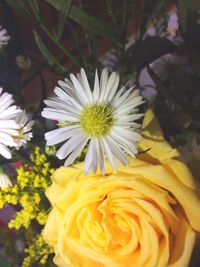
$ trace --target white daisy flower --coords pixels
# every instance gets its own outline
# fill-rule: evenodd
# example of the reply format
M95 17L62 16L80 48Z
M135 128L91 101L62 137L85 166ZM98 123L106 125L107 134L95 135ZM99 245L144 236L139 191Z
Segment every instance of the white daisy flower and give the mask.
M5 173L1 172L0 175L0 188L5 188L13 186L12 185L12 184L9 178Z
M7 34L7 30L1 27L3 26L0 26L0 27L0 48L3 46L7 45L9 40L10 40L10 36Z
M128 164L127 154L134 156L137 152L136 144L141 138L138 129L140 125L134 122L144 115L139 113L137 107L143 103L142 98L139 94L139 90L134 90L134 86L127 90L125 86L117 91L119 83L119 76L115 71L108 77L108 69L103 70L99 79L97 70L95 74L94 88L91 90L84 69L76 76L70 73L70 80L66 79L58 82L60 87L54 89L56 96L44 101L48 107L43 109L42 116L46 118L58 121L59 128L45 134L48 147L63 142L65 142L59 149L55 155L60 159L66 158L65 165L67 166L73 163L84 147L88 145L88 149L85 159L85 174L87 175L91 169L95 173L99 165L103 175L106 173L105 166L105 157L109 160L113 168L117 171L116 162L117 161L124 165Z
M31 131L32 129L33 124L34 126L34 122L33 120L29 121L28 117L24 109L22 112L18 114L15 120L18 125L19 125L18 134L19 135L14 136L14 140L16 149L18 149L28 141L30 141L30 140L32 137L33 136Z
M14 141L13 136L19 135L18 134L19 125L16 123L15 119L17 115L17 114L22 111L15 105L11 105L15 102L14 101L11 94L7 93L6 92L2 94L2 88L0 88L0 155L8 159L12 158L11 157L11 152L8 147L12 147L16 145Z

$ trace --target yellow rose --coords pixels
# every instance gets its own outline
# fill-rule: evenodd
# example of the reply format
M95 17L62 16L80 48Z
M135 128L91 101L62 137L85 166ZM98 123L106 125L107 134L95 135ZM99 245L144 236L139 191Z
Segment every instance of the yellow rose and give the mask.
M131 159L129 166L119 168L119 172L115 173L107 166L107 176L102 176L98 173L85 177L83 173L83 165L79 164L75 168L61 167L54 173L52 186L49 187L46 193L53 207L49 215L44 231L44 238L54 249L55 253L54 262L60 267L188 267L195 241L196 231L200 231L200 220L199 216L200 202L191 173L184 164L170 157L177 155L177 151L171 148L165 141L152 112L148 111L144 121L143 130L144 138L139 145L143 149L151 149L147 152L139 155L137 159Z

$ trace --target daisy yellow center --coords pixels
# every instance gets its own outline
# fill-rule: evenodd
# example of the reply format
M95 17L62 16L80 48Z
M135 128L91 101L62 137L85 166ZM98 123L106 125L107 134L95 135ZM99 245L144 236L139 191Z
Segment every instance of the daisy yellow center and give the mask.
M80 116L80 125L87 134L92 137L98 137L98 138L102 137L106 135L110 132L110 130L113 125L114 121L113 110L108 106L104 104L92 104L94 105L89 105L85 107Z

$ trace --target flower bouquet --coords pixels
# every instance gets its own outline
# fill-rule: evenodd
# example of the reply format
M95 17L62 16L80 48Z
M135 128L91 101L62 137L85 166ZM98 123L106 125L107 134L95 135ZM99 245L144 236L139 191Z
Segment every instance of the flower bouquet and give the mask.
M199 74L200 61L198 47L200 41L195 37L200 35L199 16L200 4L193 0L190 4L185 1L142 1L131 0L98 2L51 0L27 0L23 1L8 0L1 6L3 13L10 12L17 22L14 28L13 20L9 22L6 29L0 27L0 214L0 267L30 267L41 266L54 267L196 267L200 265L199 250L200 214L199 167L200 144L199 146L200 114ZM15 36L22 30L18 25L26 19L28 27L33 29L32 38L36 45L26 44L20 53L14 49L13 43L19 43Z

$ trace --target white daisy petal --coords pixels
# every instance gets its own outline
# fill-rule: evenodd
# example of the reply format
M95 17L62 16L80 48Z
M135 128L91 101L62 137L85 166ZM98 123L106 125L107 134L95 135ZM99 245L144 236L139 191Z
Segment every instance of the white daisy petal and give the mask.
M25 143L25 140L30 140L33 134L29 133L32 123L27 124L28 120L29 119L25 116L25 112L21 111L21 109L15 105L11 105L15 102L14 101L11 94L6 93L2 93L2 88L0 88L0 155L1 155L6 158L10 159L11 157L11 152L8 147L14 147L17 149L23 144ZM25 133L25 136L22 135Z
M69 156L67 158L64 165L67 166L72 164L82 151L88 141L88 138L86 136L82 136L82 137L77 144L73 149L73 150Z
M96 139L94 139L92 145L92 157L93 155L92 159L91 168L93 173L95 173L97 169L98 165L98 156L96 148Z
M73 106L72 104L68 102L69 103L65 104L67 103L61 100L59 102L59 98L57 101L57 99L53 100L55 99L51 100L51 99L49 100L45 100L44 102L47 106L51 106L53 108L58 110L61 109L64 111L72 113L74 115L78 115L80 114L80 110L78 111L75 109L72 110Z
M6 158L9 159L11 159L12 155L11 156L11 151L4 145L0 143L0 155L1 155Z
M118 135L114 132L113 131L110 135L111 137L115 142L116 143L120 144L121 147L129 154L134 157L137 153L137 149L133 142L129 140L122 137L123 136Z
M111 102L112 101L114 96L115 96L119 83L119 75L116 75L116 77L111 89L110 88L109 94L107 100L107 101Z
M32 137L33 136L31 131L33 126L35 122L33 120L29 121L28 115L26 113L24 109L22 112L18 114L15 120L16 122L19 126L20 127L18 131L18 135L17 136L13 136L15 144L17 144L14 146L18 149L28 142Z
M122 86L116 94L112 102L113 103L115 103L119 98L125 91L126 86Z
M77 91L76 93L76 88L74 88L74 86L72 82L68 79L65 79L65 82L61 81L58 82L61 88L65 90L71 98L72 98L81 105L82 103L81 97Z
M13 186L12 185L12 184L9 178L5 173L1 173L0 176L0 188L5 188Z
M10 128L6 129L2 128L0 130L1 133L5 133L10 135L11 136L17 136L18 135L18 131L15 129L8 129Z
M64 101L67 102L72 103L75 107L76 105L76 107L79 111L81 107L79 101L78 101L74 98L73 98L60 88L59 87L55 87L54 91L57 96ZM81 101L82 103L82 100L80 97Z
M95 78L94 87L93 94L94 102L98 101L99 99L100 91L100 87L98 73L96 69L95 74Z
M0 120L0 129L3 128L1 129L5 128L18 129L20 128L18 124L17 125L16 121L8 119L9 120ZM16 117L14 116L13 116L14 118Z
M47 145L49 146L57 144L66 140L70 138L78 133L80 133L80 131L79 127L75 126L71 127L69 126L65 126L67 127L57 129L52 131L45 134L45 138L47 141Z
M105 160L103 147L102 140L97 140L98 142L98 148L99 162L100 168L102 175L105 175L106 173Z
M76 135L71 137L65 144L61 146L61 148L57 151L56 155L59 159L63 159L67 157L73 150L76 145L77 147L77 142L80 145L82 141L85 137L83 133L80 130L79 134Z
M126 153L134 157L137 152L137 143L141 138L139 132L140 124L135 122L143 116L143 114L138 113L138 108L143 102L138 90L135 90L135 86L128 89L124 86L117 91L119 83L119 75L115 72L108 76L108 69L103 69L100 80L96 69L93 92L91 91L85 71L81 68L81 72L76 75L70 74L71 81L67 78L63 81L59 81L59 86L54 89L56 96L44 101L47 106L42 112L43 117L59 121L59 128L45 134L45 138L49 146L63 143L55 155L60 159L66 158L65 165L69 165L73 163L82 150L88 145L87 152L85 158L85 164L84 171L86 176L91 171L95 173L99 165L102 174L106 175L105 158L110 162L113 169L117 171L116 160L125 166L128 162Z
M83 88L84 88L89 99L89 103L92 103L93 102L93 98L90 87L88 81L87 77L86 76L85 70L83 69L81 69L81 78L83 86Z
M85 175L88 175L89 171L90 170L93 158L93 144L94 140L92 139L89 143L88 150L85 157L85 164L84 171Z
M114 160L113 155L110 148L109 143L106 139L107 138L103 138L102 140L104 148L105 151L109 161L110 161L111 164L114 170L117 171L117 168Z
M106 91L106 87L108 79L108 69L106 68L104 68L101 75L100 82L100 95L99 100L100 102L104 100L104 95Z
M11 106L6 109L0 112L0 120L3 119L11 119L15 118L17 114L21 112L21 110L16 106Z
M108 79L106 86L105 92L103 97L103 101L104 100L106 101L110 93L112 88L115 83L115 81L118 76L116 72L113 72Z
M77 116L74 115L61 110L51 109L49 108L45 108L42 113L41 113L43 117L54 120L58 121L62 121L77 122L78 120Z
M117 144L115 144L113 140L112 140L108 135L105 139L108 144L109 145L112 152L114 156L121 164L126 165L128 164L128 162L127 158L125 154L120 148Z
M81 95L81 100L83 104L88 104L89 102L89 97L87 97L86 93L85 93L83 88L78 80L75 76L76 75L70 74L70 78L73 84L76 89L77 92L78 90L80 97Z
M123 138L128 139L134 142L137 141L139 141L141 138L141 136L138 132L134 132L130 129L123 128L119 126L114 126L112 130L112 132L114 132L118 134L119 135L123 136Z
M1 132L0 133L0 138L6 140L4 141L10 142L8 141L12 142L13 140L12 136L8 135L8 134Z
M115 107L118 107L122 104L126 103L127 98L129 97L130 93L132 93L132 91L134 87L134 86L129 89L125 91L125 87L122 94L120 95L117 96L119 97L114 98L113 104L117 106Z

